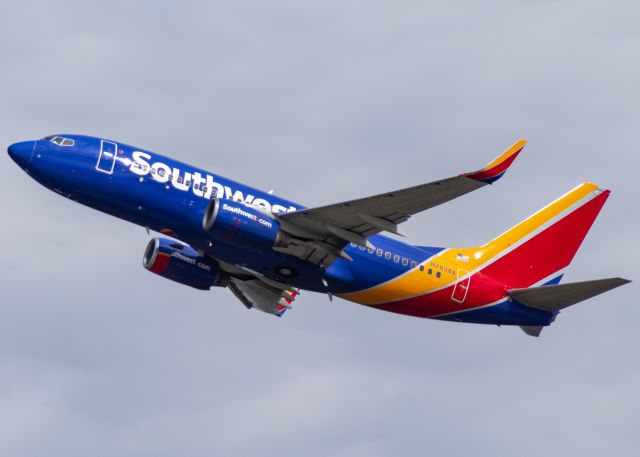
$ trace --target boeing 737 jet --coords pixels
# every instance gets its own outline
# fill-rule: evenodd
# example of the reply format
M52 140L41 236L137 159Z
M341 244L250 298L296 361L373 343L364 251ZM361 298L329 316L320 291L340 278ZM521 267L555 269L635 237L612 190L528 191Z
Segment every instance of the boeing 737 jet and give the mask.
M474 247L450 247L414 246L382 233L402 235L400 225L416 214L491 184L503 176L527 143L521 139L483 169L432 182L359 199L310 208L158 154L110 140L86 136L62 134L13 144L7 148L10 156L30 177L62 196L165 235L151 240L143 253L143 267L163 277L197 289L226 286L244 306L282 317L303 289L335 296L374 308L419 317L461 322L519 326L529 335L536 336L555 320L561 309L629 282L621 277L560 284L560 280L610 193L593 183L583 183L491 241Z

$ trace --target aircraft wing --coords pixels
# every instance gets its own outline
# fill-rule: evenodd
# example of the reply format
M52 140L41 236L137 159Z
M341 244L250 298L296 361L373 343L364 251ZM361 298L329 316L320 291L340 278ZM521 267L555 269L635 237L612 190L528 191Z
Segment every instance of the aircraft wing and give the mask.
M339 257L346 258L342 248L350 242L369 248L375 247L366 238L383 231L402 235L397 226L417 213L444 203L492 183L503 175L524 147L526 140L521 139L481 170L476 171L416 186L358 199L320 207L305 209L295 212L277 215L283 229L306 241L287 248L278 248L279 251L285 252L325 266Z
M284 285L281 286L274 281L269 281L267 278L243 279L232 277L229 282L228 287L237 298L249 309L255 308L261 311L281 317L287 310L292 308L292 304L299 293L299 289L295 288L290 288Z

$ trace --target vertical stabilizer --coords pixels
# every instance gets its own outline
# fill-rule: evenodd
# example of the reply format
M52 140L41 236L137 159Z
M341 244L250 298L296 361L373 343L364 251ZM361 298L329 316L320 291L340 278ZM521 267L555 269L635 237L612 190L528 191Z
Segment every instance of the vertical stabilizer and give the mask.
M478 256L491 259L482 270L485 275L493 277L510 288L524 288L547 283L562 275L564 269L569 265L609 195L611 191L602 189L592 183L583 183L485 245L478 248Z

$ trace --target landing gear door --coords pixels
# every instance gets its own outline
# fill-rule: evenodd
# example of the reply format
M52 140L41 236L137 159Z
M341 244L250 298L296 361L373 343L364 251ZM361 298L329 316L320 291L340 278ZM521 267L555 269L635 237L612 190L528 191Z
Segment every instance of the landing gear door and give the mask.
M470 276L467 276L470 273L466 270L458 267L457 276L457 281L453 290L452 295L452 300L459 303L463 303L467 295L470 283ZM466 278L462 280L459 279L466 277Z
M115 143L104 140L101 140L101 145L97 163L96 168L97 170L108 174L112 174L115 166L116 159L118 147Z

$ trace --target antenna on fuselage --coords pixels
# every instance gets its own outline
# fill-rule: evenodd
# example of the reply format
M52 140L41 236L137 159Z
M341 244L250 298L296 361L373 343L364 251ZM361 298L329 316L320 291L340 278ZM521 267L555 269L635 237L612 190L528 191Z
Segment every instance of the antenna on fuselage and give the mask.
M328 283L325 278L322 278L322 283L324 286L326 290L327 295L328 295L330 301L332 301L333 296L329 289Z

